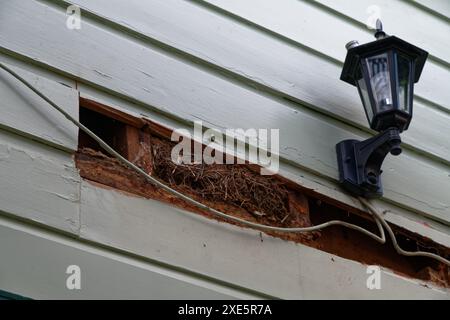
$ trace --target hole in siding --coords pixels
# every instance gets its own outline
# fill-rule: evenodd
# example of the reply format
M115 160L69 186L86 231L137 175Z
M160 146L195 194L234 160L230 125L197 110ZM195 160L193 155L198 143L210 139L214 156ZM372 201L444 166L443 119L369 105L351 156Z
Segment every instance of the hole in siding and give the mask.
M82 107L80 110L80 122L92 131L108 144L118 151L123 155L122 147L119 145L120 141L119 133L123 131L125 124L114 119L103 115L97 112ZM79 148L90 148L107 154L106 151L101 148L99 144L84 132L80 130L79 133Z
M80 121L130 161L177 190L211 207L231 215L262 224L287 227L301 227L319 224L331 220L341 220L361 226L377 234L378 231L375 224L367 214L300 186L279 176L260 176L258 167L254 165L195 165L188 167L175 164L170 160L170 151L175 143L170 141L171 131L151 121L136 118L109 107L82 98L80 112ZM450 287L449 268L431 259L420 257L407 257L397 254L389 240L384 246L356 231L337 226L333 226L314 233L290 233L266 232L272 236L299 243L345 258L368 264L384 266L406 276L431 281L441 286ZM104 185L145 197L165 202L202 215L211 218L239 225L217 217L177 198L155 187L139 174L124 166L117 160L111 157L89 136L80 131L79 138L79 148L75 158L82 177ZM423 250L450 257L450 250L430 240L396 226L392 226L401 247L410 251ZM276 202L266 201L275 195Z

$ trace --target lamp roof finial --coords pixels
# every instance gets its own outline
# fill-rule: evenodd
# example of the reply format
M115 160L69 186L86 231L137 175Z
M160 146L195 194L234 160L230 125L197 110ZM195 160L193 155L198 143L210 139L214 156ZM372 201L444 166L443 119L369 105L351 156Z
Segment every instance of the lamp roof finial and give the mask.
M383 31L383 27L382 23L380 19L377 19L376 22L376 31L374 35L375 36L377 40L382 39L386 37L386 33Z

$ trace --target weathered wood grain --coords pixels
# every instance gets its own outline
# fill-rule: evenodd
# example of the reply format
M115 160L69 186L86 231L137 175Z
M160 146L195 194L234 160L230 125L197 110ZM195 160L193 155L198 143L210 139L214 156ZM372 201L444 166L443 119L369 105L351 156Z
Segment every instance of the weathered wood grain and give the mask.
M276 93L364 130L368 131L368 124L362 108L360 99L355 88L339 80L341 65L320 56L321 53L330 55L338 61L343 61L345 54L344 44L348 41L348 34L363 35L370 41L374 36L327 14L307 4L297 10L306 12L307 21L288 15L272 26L282 14L283 6L275 6L279 13L274 16L265 14L268 4L260 9L246 1L236 1L236 7L247 6L250 17L270 19L266 26L303 45L314 49L313 53L272 37L186 1L164 1L154 0L150 2L131 1L126 3L118 2L113 6L107 5L101 1L92 2L81 0L71 1L81 5L85 10L101 16L126 30L155 39L230 72ZM449 131L450 114L432 109L422 102L416 101L413 124L404 135L404 141L414 148L438 157L443 161L450 162L450 141L440 134L441 130ZM430 71L430 81L423 76L415 91L426 88L428 98L443 94L442 100L450 101L450 91L445 88L445 83L450 82L450 71L439 69ZM321 29L318 22L331 18L332 30L344 30L334 37L326 34L312 36L311 33ZM232 2L225 2L224 6L233 8ZM170 14L175 7L180 14L176 15ZM316 15L325 15L324 19L316 19ZM300 1L294 1L295 6L302 5ZM215 29L215 36L211 37L211 29ZM239 14L246 15L246 11L238 10ZM430 121L436 125L429 126ZM427 64L426 70L431 67Z
M268 97L204 69L163 53L136 40L107 31L97 24L85 21L81 30L70 30L65 27L65 14L57 9L35 1L28 2L12 1L4 5L5 15L25 22L18 25L6 18L0 22L3 31L0 35L0 45L37 61L47 61L52 67L84 81L101 87L111 93L136 101L150 109L159 110L183 122L203 120L205 126L217 128L280 128L280 154L284 159L315 174L336 180L338 175L334 145L341 140L354 138L359 139L369 136L345 124L300 107L296 107ZM447 166L407 151L396 159L388 158L384 165L385 172L390 172L383 177L386 199L406 208L435 218L448 224L450 212L448 193L450 189L450 179ZM305 78L308 83L302 89L309 91L312 99L316 97L314 93L319 89L312 79ZM437 139L444 137L449 128L447 126L431 135ZM52 41L52 51L42 47L39 43ZM45 33L34 32L34 24L46 29ZM332 90L336 96L343 93L339 90ZM30 11L37 13L29 18Z
M417 281L404 279L387 270L382 271L383 285L381 290L367 290L366 283L367 276L365 265L351 261L301 245L266 236L255 230L244 229L204 218L155 201L126 195L120 192L104 189L83 181L81 211L82 227L80 236L85 239L133 253L196 272L212 278L245 287L252 290L280 298L295 299L327 298L332 299L357 299L368 298L375 299L432 297L446 299L446 291L425 288Z
M430 12L438 17L445 17L448 23L450 20L450 3L446 0L413 0L412 3L417 5L421 8L425 8L427 12Z
M138 106L125 100L109 95L104 94L100 91L85 85L79 85L80 97L93 101L97 101L99 106L106 104L118 112L124 117L128 119L142 116L144 114L148 114L149 120L157 125L151 126L152 134L163 137L170 137L171 133L174 128L179 128L185 130L193 135L193 128L188 124L177 123L161 114L148 112L144 106ZM419 215L415 212L400 207L394 203L385 200L384 198L379 200L373 200L373 204L381 211L386 212L385 217L388 221L429 238L443 245L450 246L450 227L423 215ZM280 176L287 178L296 184L305 187L336 201L335 205L344 204L364 210L360 203L346 193L339 189L336 183L324 176L319 176L288 161L281 160L280 167ZM245 144L236 150L238 156L245 157ZM206 144L209 142L208 137L204 137L202 143Z
M0 129L0 211L8 214L40 223L72 233L78 233L79 223L80 178L71 154L59 150Z
M341 66L345 58L346 52L344 45L351 40L357 40L361 43L366 43L374 40L373 30L367 28L365 24L369 14L362 10L357 13L361 18L358 24L353 20L326 10L313 1L281 0L275 3L270 0L252 0L248 1L230 0L207 0L213 4L261 27L275 34L279 37L284 37L306 47L337 61ZM430 52L435 44L431 39L436 36L440 39L434 39L440 47L437 52L443 53L442 47L446 47L447 53L445 62L441 63L434 60L432 55L428 60L422 74L420 81L415 87L416 98L424 98L436 104L448 112L450 108L449 100L450 94L445 85L450 81L450 52L448 48L450 41L446 35L450 33L450 24L441 23L438 27L427 22L436 20L435 16L430 19L425 13L425 20L419 20L420 12L407 4L399 5L399 1L381 1L376 4L380 9L387 34L394 34ZM403 6L405 11L412 10L411 16L418 16L416 20L410 22L398 23L398 13ZM358 10L375 6L371 1L358 1ZM353 1L339 1L333 7L340 7L344 2L347 9L353 10ZM420 29L420 33L412 33L410 29ZM335 1L327 1L332 8ZM427 32L433 29L437 34ZM400 26L403 30L397 30L396 26ZM390 15L389 19L384 19L386 15ZM362 3L368 6L362 8ZM413 23L417 20L421 23ZM268 15L269 10L272 14ZM396 7L394 11L392 7ZM279 19L282 15L283 19ZM420 27L424 25L428 27Z
M81 299L85 300L94 299L244 299L255 299L266 297L241 288L237 288L191 273L184 272L148 259L141 259L112 251L92 244L87 244L52 232L16 222L0 217L0 251L2 255L2 262L0 266L0 287L4 290L17 293L33 299ZM66 271L69 265L76 265L80 268L81 282L81 290L68 290L66 286L67 276Z
M431 55L447 63L450 63L450 53L449 40L450 24L412 5L408 1L390 0L379 0L375 2L371 0L361 0L359 1L345 0L336 1L332 0L315 0L315 1L360 23L365 25L371 14L378 10L386 30L390 34L395 34L412 42L420 47L427 48Z
M72 151L77 150L78 128L74 125L62 115L57 112L41 98L7 72L0 68L0 127L2 127L23 134L68 151ZM67 112L76 119L78 119L78 92L75 90L22 69L12 67L15 71L63 108Z

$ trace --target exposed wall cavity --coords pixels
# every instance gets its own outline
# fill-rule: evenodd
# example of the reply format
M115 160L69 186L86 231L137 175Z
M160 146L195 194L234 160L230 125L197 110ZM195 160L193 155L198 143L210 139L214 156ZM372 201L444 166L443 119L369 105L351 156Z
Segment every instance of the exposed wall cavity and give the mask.
M231 215L251 221L274 226L291 227L305 227L336 219L356 224L377 233L376 226L368 214L351 208L301 187L278 176L262 176L258 174L259 170L253 165L246 164L218 165L179 165L171 161L170 152L174 143L170 141L170 130L149 121L134 118L110 108L90 101L82 100L80 115L81 121L129 160L172 187L211 207ZM383 245L356 231L337 226L333 226L319 232L305 233L290 233L266 232L273 236L300 243L346 258L369 264L381 265L405 276L431 281L443 287L450 287L450 268L431 259L418 257L405 257L398 254L390 242ZM224 220L200 209L152 185L143 177L134 171L120 164L118 160L111 157L94 141L80 131L79 148L76 154L76 163L83 178L111 187L141 196L166 202L213 219ZM407 250L423 250L450 257L450 250L428 239L396 226L392 226L401 247ZM232 224L240 225L234 222L226 221Z

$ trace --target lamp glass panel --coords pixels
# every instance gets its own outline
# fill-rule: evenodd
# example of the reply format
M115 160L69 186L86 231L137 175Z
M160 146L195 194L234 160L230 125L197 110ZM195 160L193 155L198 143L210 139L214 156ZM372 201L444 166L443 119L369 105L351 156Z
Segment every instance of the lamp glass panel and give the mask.
M393 108L393 103L390 76L388 57L387 53L377 55L365 58L365 62L367 67L370 84L374 97L375 103L376 113L378 113L389 110Z
M357 85L360 96L364 106L369 123L371 123L373 118L373 113L372 109L369 95L365 79L361 76L361 78L357 81Z
M410 81L411 79L410 75L411 71L411 61L405 57L401 55L397 55L398 79L399 109L408 113L411 113L410 107L411 107Z

